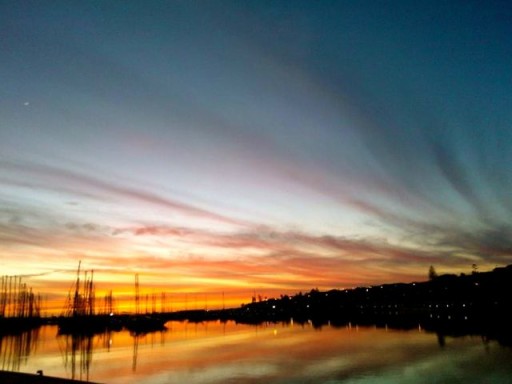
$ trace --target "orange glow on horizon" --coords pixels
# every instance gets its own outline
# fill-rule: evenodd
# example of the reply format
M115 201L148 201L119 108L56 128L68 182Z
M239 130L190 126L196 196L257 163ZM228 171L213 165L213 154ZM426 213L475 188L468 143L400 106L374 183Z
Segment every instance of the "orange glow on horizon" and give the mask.
M293 275L279 274L260 276L262 280L251 283L246 280L220 280L204 278L167 278L165 273L141 274L139 282L139 313L168 312L187 310L197 310L231 308L236 308L255 299L277 298L283 295L294 295L300 292L306 292L314 288L322 290L349 288L360 286L349 278L341 280L346 282L333 286L319 286L315 284L315 276L313 272L310 277L302 276L302 281L307 281L311 283L300 288L287 286L288 281L293 280ZM135 274L117 271L113 274L106 272L94 272L94 281L95 313L107 313L111 310L115 313L137 313L135 302ZM43 276L26 278L24 282L33 287L34 292L41 294L43 301L42 312L43 316L55 316L65 313L66 307L74 293L76 281L76 273L60 272ZM379 280L379 275L373 276L367 272L367 277L372 279L371 284L364 285L377 285L389 282L403 281L405 274L394 277L387 281ZM420 281L425 279L412 274L408 277L409 281ZM80 290L82 290L86 271L82 271L80 278ZM283 283L268 284L269 280L277 282L282 279ZM354 273L362 273L355 268ZM108 300L111 295L112 305ZM88 279L92 275L88 271Z
M139 313L151 312L230 308L251 302L253 297L270 298L318 289L325 290L403 282L423 281L427 279L429 265L434 265L439 273L467 273L466 258L445 259L427 250L416 250L402 244L378 243L368 240L353 240L341 237L319 236L297 232L270 232L266 229L244 233L216 233L203 230L181 230L164 227L141 228L146 230L130 238L109 237L105 242L92 239L64 242L57 248L14 247L0 251L5 260L19 260L3 271L3 276L22 276L24 282L43 298L42 314L46 316L60 315L65 312L68 297L74 293L79 260L83 260L79 278L82 285L86 275L94 280L96 312L101 313L110 309L104 298L112 293L114 311L122 313L135 313L135 274L140 276ZM182 249L189 240L186 253L169 253L167 246L167 232L183 238ZM156 244L161 241L160 245L149 250L138 245L148 242ZM211 252L205 247L199 256L195 242L212 247ZM495 265L479 264L480 271L493 269Z

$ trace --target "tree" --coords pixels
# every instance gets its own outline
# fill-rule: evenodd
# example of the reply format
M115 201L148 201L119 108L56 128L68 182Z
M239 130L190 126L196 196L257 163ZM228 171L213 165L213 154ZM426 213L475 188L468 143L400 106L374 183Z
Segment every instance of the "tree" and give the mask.
M428 276L431 281L438 277L438 275L434 267L434 266L431 265L429 269Z

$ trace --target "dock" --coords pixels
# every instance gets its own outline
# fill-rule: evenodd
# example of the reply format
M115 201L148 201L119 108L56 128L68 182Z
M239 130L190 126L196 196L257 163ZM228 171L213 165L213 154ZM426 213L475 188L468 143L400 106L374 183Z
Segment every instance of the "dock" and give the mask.
M74 384L87 383L83 381L60 378L47 376L36 374L23 373L6 371L0 371L0 383L5 384ZM86 382L89 384L97 384L99 383Z

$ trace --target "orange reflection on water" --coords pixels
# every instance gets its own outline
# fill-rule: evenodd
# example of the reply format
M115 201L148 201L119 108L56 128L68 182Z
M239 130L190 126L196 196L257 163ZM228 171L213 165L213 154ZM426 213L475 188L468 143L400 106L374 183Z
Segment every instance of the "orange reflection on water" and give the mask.
M217 322L191 323L185 322L168 322L168 332L142 335L135 338L124 333L117 334L114 340L114 348L108 356L109 364L102 364L95 372L98 381L103 377L114 377L114 382L120 383L161 381L174 383L187 382L191 383L237 381L256 379L263 381L286 379L290 374L312 377L346 368L353 372L371 366L379 367L388 364L390 360L399 360L405 357L403 352L387 350L401 341L396 332L387 332L381 329L347 327L339 329L326 327L318 331L310 324L266 324L254 326ZM428 349L437 350L438 346L432 335L418 334L408 338L407 344L416 345L427 345ZM129 359L126 355L132 342L131 352L138 354ZM125 364L128 359L133 364Z
M421 328L411 331L400 331L383 328L350 326L316 328L310 323L262 324L256 326L217 321L196 323L171 321L167 323L167 331L136 335L123 331L91 336L57 336L57 327L43 326L29 344L26 337L17 341L4 337L1 341L3 358L19 353L25 356L7 369L34 373L41 368L46 375L86 379L97 382L118 384L141 383L206 383L213 384L229 382L246 383L255 381L268 383L283 382L310 382L341 381L348 378L372 376L384 372L399 374L401 367L407 367L409 373L437 367L435 371L450 370L453 362L467 357L491 364L496 358L489 351L489 345L484 349L479 338L449 338L441 353L436 334L424 332ZM14 350L6 348L7 344L26 346Z

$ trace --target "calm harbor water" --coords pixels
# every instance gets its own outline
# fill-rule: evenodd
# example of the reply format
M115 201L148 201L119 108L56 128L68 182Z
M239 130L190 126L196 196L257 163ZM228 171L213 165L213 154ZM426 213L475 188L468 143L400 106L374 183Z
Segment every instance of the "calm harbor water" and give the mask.
M42 369L46 375L94 381L102 383L146 383L150 384L183 383L330 383L450 383L467 382L490 383L510 383L512 379L512 349L501 346L496 341L485 341L480 336L446 337L440 339L438 335L420 329L404 331L383 328L350 326L314 328L311 324L278 324L246 325L216 322L193 323L181 322L168 322L167 331L134 336L126 331L85 337L57 336L56 326L45 326L31 332L16 336L5 336L0 339L0 369L33 373Z

